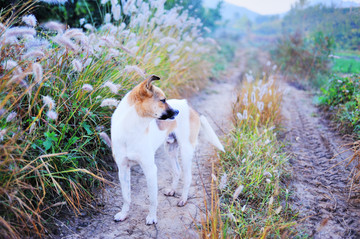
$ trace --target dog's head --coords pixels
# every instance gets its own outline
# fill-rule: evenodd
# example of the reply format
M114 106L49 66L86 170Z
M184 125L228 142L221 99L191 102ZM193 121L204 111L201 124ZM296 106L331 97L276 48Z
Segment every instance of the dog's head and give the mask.
M179 113L179 111L172 108L166 101L165 95L161 89L153 85L152 81L161 79L158 76L152 75L148 78L142 82L138 85L130 92L129 97L129 103L131 106L134 105L137 112L141 117L149 117L158 119L163 120L170 119L174 119Z

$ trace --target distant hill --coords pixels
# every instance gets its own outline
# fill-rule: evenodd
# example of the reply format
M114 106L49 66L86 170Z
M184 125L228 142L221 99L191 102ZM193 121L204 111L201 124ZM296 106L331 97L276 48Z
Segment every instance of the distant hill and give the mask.
M313 0L311 1L310 2L311 7L312 6L316 5L321 4L328 6L334 6L338 8L345 8L356 7L360 7L360 3L357 3L350 0L351 1L333 0Z
M222 19L225 20L231 20L243 17L244 16L253 21L261 14L259 14L248 9L244 7L237 6L230 3L224 2L223 3L221 11Z

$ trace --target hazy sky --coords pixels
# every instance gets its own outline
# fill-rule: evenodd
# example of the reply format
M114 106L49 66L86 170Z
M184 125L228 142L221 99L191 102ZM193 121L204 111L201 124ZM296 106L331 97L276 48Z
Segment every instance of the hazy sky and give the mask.
M240 6L245 7L255 12L262 14L274 14L283 13L289 10L290 10L292 4L293 4L298 1L296 0L225 0L223 1L227 2ZM203 0L205 6L215 7L218 0ZM354 2L360 3L360 0L350 0ZM314 0L309 0L312 1Z

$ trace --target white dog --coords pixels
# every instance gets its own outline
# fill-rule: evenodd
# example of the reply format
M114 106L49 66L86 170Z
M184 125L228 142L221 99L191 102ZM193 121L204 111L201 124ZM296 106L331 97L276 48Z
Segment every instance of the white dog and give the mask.
M201 124L203 126L207 140L222 151L224 149L218 138L204 116L200 116L188 105L187 100L166 100L165 95L158 87L152 85L152 81L161 79L159 77L152 75L129 92L125 96L121 101L114 113L111 120L111 125L112 151L119 170L119 178L121 185L122 194L124 201L121 211L115 215L114 221L122 221L127 218L131 202L130 187L130 170L131 162L134 161L140 165L146 177L150 203L149 213L146 219L146 224L152 224L158 222L156 217L158 188L157 181L157 168L155 164L154 156L157 149L166 141L166 147L169 154L172 167L173 182L171 188L165 195L174 197L180 176L181 171L178 163L177 156L178 147L180 148L184 177L183 175L184 183L182 194L178 206L183 206L187 203L189 189L191 182L191 164Z

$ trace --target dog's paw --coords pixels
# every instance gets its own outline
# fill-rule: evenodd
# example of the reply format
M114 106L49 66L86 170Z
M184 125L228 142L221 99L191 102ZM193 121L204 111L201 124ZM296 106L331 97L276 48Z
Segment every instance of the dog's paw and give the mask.
M114 221L119 222L124 221L127 217L127 213L120 212L118 213L114 216Z
M175 196L175 190L171 190L173 189L170 190L163 194L166 196Z
M146 223L147 225L156 224L157 223L157 219L156 216L151 215L149 214L146 218Z
M188 200L180 200L177 205L178 207L182 207L186 205L187 201Z

